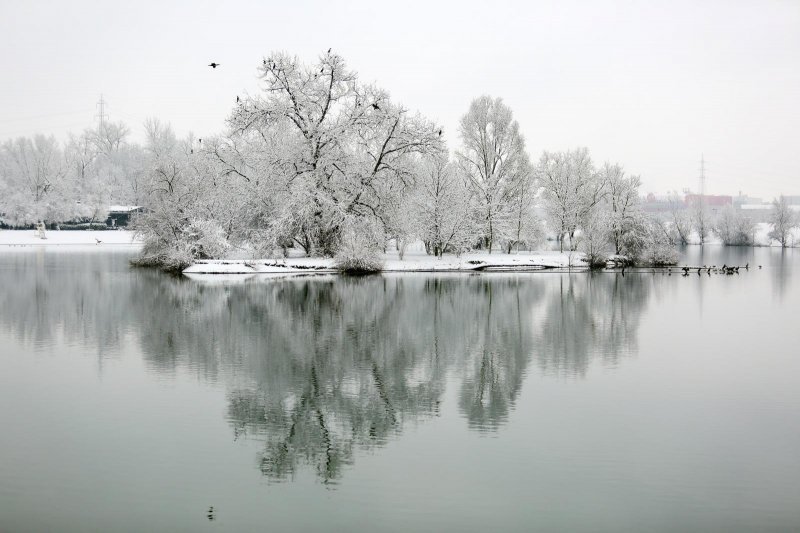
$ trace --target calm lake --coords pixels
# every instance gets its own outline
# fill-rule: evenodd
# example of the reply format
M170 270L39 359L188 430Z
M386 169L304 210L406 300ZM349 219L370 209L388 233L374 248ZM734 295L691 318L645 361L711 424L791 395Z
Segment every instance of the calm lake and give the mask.
M127 267L131 252L0 251L0 531L764 531L800 531L800 249L689 247L682 264L751 264L734 276L637 273L411 274L362 277L253 278L242 282L203 282Z

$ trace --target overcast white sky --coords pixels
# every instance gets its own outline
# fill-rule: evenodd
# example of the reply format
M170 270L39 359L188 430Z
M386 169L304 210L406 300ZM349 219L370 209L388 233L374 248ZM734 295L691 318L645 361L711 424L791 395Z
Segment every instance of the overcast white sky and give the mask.
M143 120L152 115L170 122L179 134L209 135L221 131L237 94L258 92L255 70L262 57L280 49L310 62L331 46L364 79L388 89L394 99L442 124L451 150L458 147L457 123L472 99L484 93L505 98L521 125L533 160L543 151L588 146L596 162L617 161L643 178L645 193L697 187L701 152L706 155L709 193L800 194L800 0L718 1L563 1L359 2L297 1L275 2L136 1L119 4L104 1L32 2L0 0L0 138L41 133L64 134L92 126L100 93L107 99L109 119L125 121L140 139ZM222 65L214 71L206 65L213 60Z

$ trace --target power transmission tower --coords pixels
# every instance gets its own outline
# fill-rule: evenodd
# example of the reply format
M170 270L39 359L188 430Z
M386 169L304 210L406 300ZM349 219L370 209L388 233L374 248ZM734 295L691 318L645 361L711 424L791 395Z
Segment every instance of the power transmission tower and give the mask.
M107 114L106 116L105 109L106 103L104 99L102 94L101 94L99 102L96 104L99 109L99 114L95 117L99 119L99 131L102 132L104 131L105 120L107 119Z
M706 204L706 176L705 172L706 168L704 157L704 154L701 153L700 170L699 182L700 196L700 201L701 205Z

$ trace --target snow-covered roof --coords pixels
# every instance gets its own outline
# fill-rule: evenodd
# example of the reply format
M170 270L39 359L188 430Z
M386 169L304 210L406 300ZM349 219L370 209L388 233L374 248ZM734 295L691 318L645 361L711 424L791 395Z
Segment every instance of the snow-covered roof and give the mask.
M111 212L132 212L142 208L142 206L134 206L116 205L112 205L107 208Z

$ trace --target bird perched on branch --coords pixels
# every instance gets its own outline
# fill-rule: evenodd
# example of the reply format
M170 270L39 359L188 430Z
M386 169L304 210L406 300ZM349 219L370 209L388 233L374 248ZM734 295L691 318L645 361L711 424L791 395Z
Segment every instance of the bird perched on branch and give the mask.
M208 65L214 69L216 69L221 64L214 62L213 62Z

